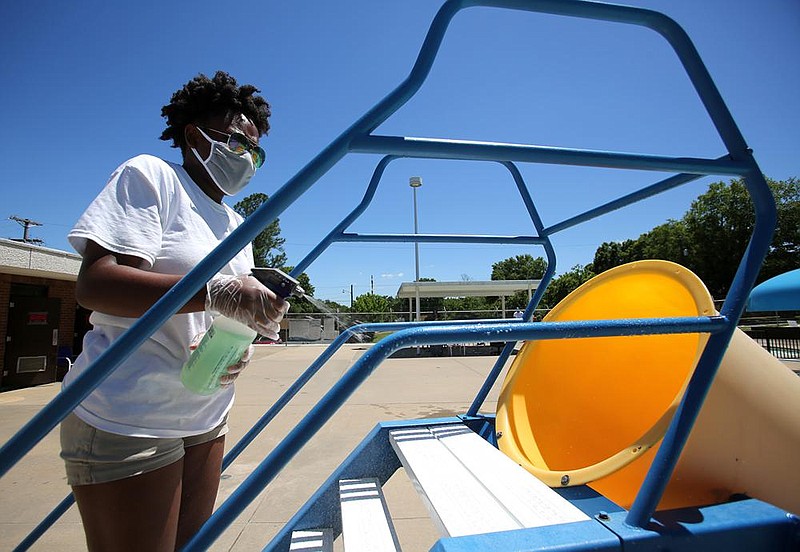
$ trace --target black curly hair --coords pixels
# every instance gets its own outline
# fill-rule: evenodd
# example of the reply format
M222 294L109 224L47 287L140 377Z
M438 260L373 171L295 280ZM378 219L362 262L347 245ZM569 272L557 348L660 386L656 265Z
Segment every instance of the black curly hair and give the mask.
M161 140L172 140L172 146L184 149L185 143L184 130L187 124L206 124L208 119L220 115L224 116L233 113L241 113L253 122L261 135L266 135L270 127L268 119L271 114L269 103L262 97L254 94L261 92L254 86L249 84L238 86L236 79L223 71L217 71L212 79L201 73L173 94L170 103L162 107L161 114L167 121L167 127L160 136Z

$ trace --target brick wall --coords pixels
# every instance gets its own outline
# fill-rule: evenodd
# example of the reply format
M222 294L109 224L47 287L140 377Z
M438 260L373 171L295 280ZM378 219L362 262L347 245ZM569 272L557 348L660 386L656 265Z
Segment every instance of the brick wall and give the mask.
M5 357L6 341L8 325L8 311L10 300L10 293L11 275L0 274L0 375L5 363Z
M48 286L48 297L61 299L61 310L59 324L59 346L72 346L75 328L75 317L77 304L75 297L75 282L71 281L57 280L29 276L6 274L0 274L0 370L5 364L5 355L8 324L8 314L11 284L16 283Z

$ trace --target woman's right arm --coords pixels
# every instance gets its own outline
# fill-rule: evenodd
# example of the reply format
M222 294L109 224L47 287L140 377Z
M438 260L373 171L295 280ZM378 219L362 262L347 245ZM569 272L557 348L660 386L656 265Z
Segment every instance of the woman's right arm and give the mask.
M161 274L146 270L146 262L139 257L119 254L108 250L91 240L87 240L76 288L76 295L79 304L87 309L121 317L137 318L141 316L184 276ZM234 319L265 335L271 336L278 334L280 321L288 309L287 303L251 275L215 277L208 286L203 286L177 313L199 312L209 309Z
M82 263L77 281L76 294L78 303L87 309L117 316L135 318L142 315L173 286L181 279L182 275L161 274L146 270L147 262L139 257L111 252L93 241L87 240ZM183 313L205 311L206 289L204 287L177 312Z

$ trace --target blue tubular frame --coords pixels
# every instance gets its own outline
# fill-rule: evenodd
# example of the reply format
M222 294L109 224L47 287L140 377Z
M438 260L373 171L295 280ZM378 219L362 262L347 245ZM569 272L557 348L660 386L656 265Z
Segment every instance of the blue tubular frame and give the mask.
M537 339L565 339L579 337L605 337L623 335L649 335L669 333L711 333L724 331L729 322L722 316L707 317L690 317L564 322L542 323L521 322L510 324L505 322L483 323L462 323L449 326L436 325L411 327L386 337L368 349L294 428L251 473L216 511L184 548L183 552L205 550L215 539L280 472L292 458L315 434L383 360L398 350L410 347L446 343L468 343L478 341L490 341L499 336L510 341Z
M377 136L372 135L353 139L350 150L357 153L398 154L423 158L438 158L495 161L516 161L532 163L678 172L739 176L751 169L746 163L726 159L718 160L691 158L677 158L638 154L628 154L591 150L546 147L488 142L444 140L424 138Z
M295 278L309 266L331 245L336 242L385 242L452 243L526 244L541 245L546 249L548 257L548 266L555 265L555 254L549 239L543 235L543 225L523 178L517 167L511 162L500 162L511 174L519 193L537 232L536 236L457 235L429 234L368 234L348 233L344 232L366 209L371 202L387 166L391 162L404 157L419 157L414 155L387 155L378 162L361 202L310 252L295 266L291 273Z
M555 257L548 237L554 233L705 175L742 176L755 207L756 222L750 242L736 273L720 317L688 324L658 323L649 320L559 325L549 322L535 332L529 323L425 326L402 330L362 357L379 361L378 351L385 351L385 347L464 342L489 339L509 342L503 352L507 357L514 340L544 338L557 328L572 337L599 336L599 328L613 328L613 335L685 330L714 332L699 362L686 393L625 522L636 527L644 527L653 514L709 388L769 246L776 222L775 204L765 180L732 117L688 36L671 18L652 10L575 0L447 0L434 18L411 73L403 82L325 148L155 304L69 387L52 400L0 449L0 477L16 463L169 318L259 232L278 217L348 152L387 153L378 168L398 157L485 160L504 163L515 174L514 161L676 172L682 173L545 229L531 204L522 194L537 230L538 237L412 236L360 236L342 233L352 220L346 219L333 233L342 241L394 240L399 241L509 243L503 240L543 245L551 262L542 284L523 315L528 321L555 269ZM429 73L450 22L458 11L473 6L495 7L625 23L647 27L661 34L675 51L728 152L718 159L681 158L512 144L379 136L370 134L417 92ZM331 243L325 240L294 270L297 275ZM211 529L221 527L216 513L197 536L208 542ZM319 425L332 411L317 406L312 412L316 418L305 425ZM469 412L476 412L485 395L482 389ZM355 219L369 202L366 198L351 215ZM495 367L490 375L492 383L502 367ZM289 436L278 448L287 451ZM338 384L330 393L344 391ZM360 372L369 372L359 360Z
M470 243L498 243L537 244L544 247L547 258L547 268L539 285L523 314L522 320L531 322L533 314L556 270L556 254L521 173L512 161L498 161L508 170L512 177L525 207L537 232L537 236L470 236L414 234L386 235L368 235L345 233L346 229L364 212L373 199L379 183L388 164L397 159L410 156L386 155L377 164L362 200L355 209L340 222L291 272L296 278L334 242L370 242L374 241L391 242ZM515 342L507 342L466 414L471 417L476 414L514 349ZM653 194L686 182L672 179L676 182L669 186L662 183L646 188ZM629 199L635 194L631 194L610 204L609 210L617 209L634 200ZM687 175L693 177L698 179L699 175ZM334 342L331 347L339 348Z

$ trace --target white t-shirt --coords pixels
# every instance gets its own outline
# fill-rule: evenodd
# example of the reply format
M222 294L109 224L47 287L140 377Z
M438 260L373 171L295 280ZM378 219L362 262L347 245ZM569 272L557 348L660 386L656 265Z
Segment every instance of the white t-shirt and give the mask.
M192 180L182 166L148 155L140 155L124 163L115 170L106 186L85 211L67 237L78 253L84 254L87 241L92 240L109 251L143 258L152 272L185 275L243 221L229 206L214 202ZM198 395L184 388L180 380L181 367L188 358L190 340L210 325L211 318L203 312L174 315L133 353L75 409L75 414L90 425L107 432L140 437L180 437L204 433L220 423L233 404L234 392L232 386L209 396ZM95 328L85 335L83 351L64 379L65 388L138 319L93 312L90 319ZM220 273L236 275L246 273L254 266L252 249L249 245L231 260Z

